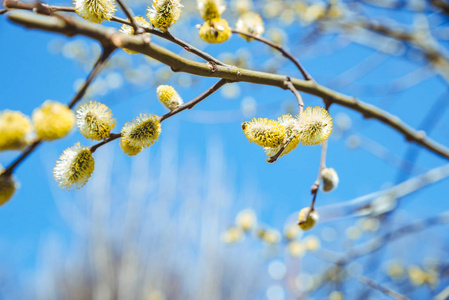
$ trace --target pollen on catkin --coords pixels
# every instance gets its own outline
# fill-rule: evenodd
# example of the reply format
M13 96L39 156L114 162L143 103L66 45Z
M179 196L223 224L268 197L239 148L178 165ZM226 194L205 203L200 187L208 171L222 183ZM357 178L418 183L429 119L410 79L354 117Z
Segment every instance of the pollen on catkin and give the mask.
M264 24L262 19L259 14L252 12L245 12L245 13L241 15L236 24L236 29L239 31L257 36L261 36L263 34L264 30ZM253 39L244 35L239 35L242 37L246 40L248 41L252 41Z
M141 27L146 28L150 28L150 24L141 16L135 16L134 19L136 24ZM134 35L134 29L133 27L129 25L123 24L120 29L119 31L125 34L130 35ZM123 48L124 51L130 54L137 54L138 52L125 48ZM145 33L145 35L150 35L149 33Z
M205 21L208 21L216 18L220 18L222 13L225 11L226 7L225 3L221 0L197 0L198 8L199 11L202 17Z
M124 126L121 131L122 135L123 145L130 146L136 148L145 148L151 146L158 138L161 132L161 128L158 115L149 114L140 114L136 119L131 122L127 122Z
M29 117L25 115L18 111L5 110L5 111L0 112L0 151L9 150L21 149L25 147L30 141L30 136L33 129L31 121Z
M78 128L82 135L88 139L97 140L101 140L110 137L110 131L115 127L116 119L112 118L112 113L110 109L105 105L99 102L95 101L90 101L84 104L77 110L76 119L76 123Z
M3 173L3 169L1 165L0 167L0 206L4 204L9 201L12 197L17 187L17 185L12 176L13 175L7 175Z
M293 138L280 155L280 157L289 153L297 147L299 143L299 132L297 131L298 119L289 114L285 114L278 118L278 123L285 127L286 138L289 138L293 133ZM267 155L271 157L278 153L283 145L282 143L277 147L273 148L269 147L265 147L264 149Z
M318 106L314 107L307 107L302 113L298 124L299 138L300 142L304 145L315 145L327 140L332 131L333 123L332 118L328 112L328 111Z
M32 119L37 136L39 139L52 140L58 139L64 137L72 128L75 122L75 116L73 112L69 109L67 105L54 101L46 100L40 107L35 109L32 115Z
M232 30L229 25L227 21L223 19L216 18L205 22L200 28L199 33L201 38L205 41L209 43L221 43L226 41L230 38L232 34Z
M300 210L298 217L298 225L302 230L307 231L313 228L318 220L320 218L319 217L318 213L314 210L312 210L309 215L310 207L305 207Z
M172 110L176 109L177 108L184 103L183 102L183 101L173 86L167 85L159 85L157 89L157 95L159 100L167 109Z
M337 172L332 168L325 168L321 171L322 181L322 190L325 192L329 192L336 188L337 187L339 182L339 178Z
M69 148L65 149L56 164L53 170L54 179L62 189L70 190L70 189L83 187L87 182L93 172L95 165L94 159L91 152L88 148L76 143L75 145Z
M148 7L147 17L153 25L155 27L159 29L165 33L172 25L176 23L180 16L182 7L183 7L179 0L153 0L153 8Z
M80 16L86 20L96 23L100 23L104 20L110 20L115 13L116 9L114 0L74 0L75 12Z
M245 122L242 124L242 128L246 136L250 142L253 142L260 146L265 147L276 148L283 142L286 137L286 131L284 126L280 124L276 121L265 118L253 118L252 122Z

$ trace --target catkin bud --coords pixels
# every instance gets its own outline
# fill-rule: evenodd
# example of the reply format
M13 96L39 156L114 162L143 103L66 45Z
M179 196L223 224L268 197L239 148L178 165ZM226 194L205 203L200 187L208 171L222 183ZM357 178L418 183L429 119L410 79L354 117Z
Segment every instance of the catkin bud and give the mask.
M226 7L222 0L198 0L198 9L201 15L205 21L208 21L216 18L220 18L222 13L225 11Z
M32 118L35 130L38 138L46 140L53 140L61 138L68 134L72 128L75 122L75 116L73 112L69 109L67 105L54 101L47 100L38 108L33 111Z
M167 109L172 110L176 109L177 108L184 103L182 99L173 87L169 85L159 85L157 89L157 95L159 100Z
M339 178L337 172L332 168L324 168L321 173L322 179L322 190L325 192L329 192L336 188L337 187L339 182Z
M309 215L310 207L305 207L300 210L298 217L298 225L302 230L307 231L313 228L318 220L320 218L319 217L318 213L314 210L312 210Z

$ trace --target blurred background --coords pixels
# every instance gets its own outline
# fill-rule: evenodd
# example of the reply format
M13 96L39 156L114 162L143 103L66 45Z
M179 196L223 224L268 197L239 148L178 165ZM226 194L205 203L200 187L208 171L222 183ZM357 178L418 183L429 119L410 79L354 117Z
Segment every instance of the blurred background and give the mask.
M96 165L93 176L82 190L68 192L60 190L52 177L52 169L61 152L78 141L87 146L94 144L75 130L65 139L43 144L14 173L21 185L11 201L0 208L0 299L140 299L157 300L184 299L387 299L403 295L412 299L446 299L449 295L448 227L449 215L449 167L446 160L409 142L391 128L343 107L332 105L329 112L334 119L334 129L329 140L327 164L338 172L340 182L337 189L329 193L319 192L316 200L320 221L311 231L301 232L295 224L299 209L311 204L310 188L317 176L321 151L319 146L301 146L272 164L267 163L265 151L247 141L240 124L255 117L275 118L286 113L296 113L297 103L291 92L276 88L235 82L225 86L193 109L180 113L163 123L159 141L133 158L124 155L116 142L108 144L94 154ZM227 2L225 17L232 27L242 13L249 10L259 13L265 21L264 37L280 44L294 55L319 83L382 108L444 145L449 145L448 123L449 41L449 3L443 0L383 1L266 1L236 0ZM24 28L9 22L6 15L0 16L0 109L19 110L28 115L47 99L68 103L83 82L102 49L96 42L82 37L71 38ZM140 113L164 114L166 110L157 100L156 89L159 84L173 84L186 103L210 87L217 80L172 72L170 68L142 55L130 55L121 50L114 53L107 66L93 83L83 101L96 100L109 105L118 123L115 132ZM279 53L257 41L249 42L236 35L224 44L210 45L200 39L196 25L202 23L195 1L183 0L183 13L170 32L229 64L301 78L299 71ZM191 59L201 61L178 46L154 36L152 41ZM136 15L145 15L149 1L126 1ZM19 153L9 151L0 153L0 163L7 166ZM302 93L306 106L324 106L321 99ZM49 4L71 6L70 1L61 1ZM107 21L104 26L119 28L119 24Z

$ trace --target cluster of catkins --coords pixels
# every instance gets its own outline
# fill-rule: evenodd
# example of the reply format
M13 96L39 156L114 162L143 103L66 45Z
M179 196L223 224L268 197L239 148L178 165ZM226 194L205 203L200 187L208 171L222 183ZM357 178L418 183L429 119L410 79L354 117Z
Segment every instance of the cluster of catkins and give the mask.
M47 101L34 111L31 119L20 112L6 110L0 113L0 151L7 150L20 150L36 141L50 141L64 137L71 131L75 124L83 136L91 140L103 141L111 137L111 130L116 126L116 121L112 116L111 110L105 105L96 101L90 101L83 104L74 113L67 105L54 101ZM75 145L65 150L56 163L53 171L54 177L60 187L64 189L80 188L84 186L90 177L94 169L93 147L86 147L77 142ZM123 151L130 156L138 154L141 150L150 146L157 140L161 132L160 118L156 115L148 114L140 114L135 120L126 123L122 128L120 134L115 134L116 138L120 137L120 145ZM182 99L173 87L168 85L162 85L157 88L158 98L162 104L170 110L174 110L183 104ZM17 184L12 177L11 172L6 172L0 165L0 206L11 198L17 188Z
M317 145L328 139L332 131L333 123L332 119L327 110L317 106L318 107L307 107L299 116L283 115L276 120L264 118L255 118L251 121L242 123L242 128L249 141L255 143L263 148L268 156L272 157L280 152L279 157L288 154L297 147L300 143L304 145ZM310 207L306 207L300 210L298 218L298 225L304 230L309 230L314 227L319 217L315 210L310 211ZM334 189L338 184L339 179L336 171L332 168L324 168L321 172L322 183L321 186L323 191L328 192Z
M205 22L199 26L199 33L201 38L208 43L221 43L226 41L232 36L232 30L227 21L221 17L226 8L226 3L222 0L197 0L198 5L198 9ZM153 7L148 7L146 16L149 22L144 17L140 16L134 17L135 23L140 27L149 29L151 26L165 32L178 20L181 14L182 5L180 0L153 0ZM114 0L74 0L76 14L91 22L100 23L113 17L116 11L116 6ZM244 12L236 23L236 30L257 36L261 36L264 31L264 26L262 18L256 13L252 12ZM133 35L135 30L129 25L123 25L120 30L123 33ZM125 49L129 54L136 54L133 50ZM242 35L248 41L252 41L249 37Z

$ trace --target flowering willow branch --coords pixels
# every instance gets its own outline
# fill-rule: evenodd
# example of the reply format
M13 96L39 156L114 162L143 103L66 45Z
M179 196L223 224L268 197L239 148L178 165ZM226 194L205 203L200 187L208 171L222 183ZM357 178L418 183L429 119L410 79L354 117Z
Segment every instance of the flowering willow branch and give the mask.
M313 81L313 79L310 74L306 71L295 57L286 51L283 47L278 44L272 42L260 36L259 36L244 32L233 29L232 32L238 34L243 35L247 37L261 42L265 44L282 53L282 55L294 63L295 65L299 70L303 76L305 80L308 80Z
M409 300L409 298L397 292L378 283L370 279L363 276L361 276L357 279L362 283L365 284L377 290L394 299L399 300Z
M119 45L153 58L169 66L175 71L188 73L200 76L220 78L236 81L247 82L284 88L285 76L227 66L212 66L206 63L201 63L187 59L168 50L154 43L149 46L141 36L132 36L121 34L108 28L85 22L70 19L70 22L62 17L55 17L39 15L23 11L13 11L8 14L8 18L15 23L28 27L62 34L70 36L77 34L83 35L99 41L107 40L115 42ZM449 149L427 137L424 132L415 130L400 120L400 118L370 104L363 102L356 98L339 93L320 85L313 81L306 81L295 78L290 78L297 90L325 99L329 102L344 106L361 113L366 118L376 119L401 133L408 141L412 141L445 158L449 159Z
M191 109L197 104L202 101L215 92L220 88L229 82L228 80L222 79L216 83L204 92L198 96L166 114L162 115L159 119L160 123L169 118L187 109ZM92 154L100 147L121 137L122 135L121 133L117 134L111 132L110 137L94 145L89 148Z
M98 75L108 59L113 52L116 48L111 45L107 45L103 46L103 50L100 56L94 65L91 71L85 81L83 85L80 89L75 95L71 101L68 106L71 110L76 104L85 94L88 88L97 75ZM41 140L37 140L30 145L5 169L4 174L11 175L16 167L32 153L43 141Z

